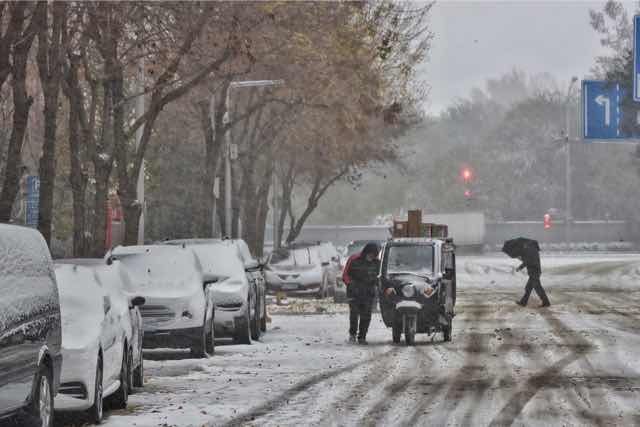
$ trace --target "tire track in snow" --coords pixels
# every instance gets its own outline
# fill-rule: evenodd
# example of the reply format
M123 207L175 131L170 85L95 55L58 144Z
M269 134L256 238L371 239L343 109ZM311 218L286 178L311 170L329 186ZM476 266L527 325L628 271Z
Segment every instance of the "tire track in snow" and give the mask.
M392 357L397 350L397 347L390 350L340 368L314 375L306 379L301 381L294 386L284 391L274 398L252 409L245 413L233 418L221 425L229 427L234 426L239 426L255 421L260 418L271 414L282 406L290 404L290 401L314 386L328 380L350 372L362 366L372 363L380 363L380 361ZM214 422L209 425L216 425Z
M582 358L594 349L594 346L587 340L579 334L569 328L561 321L549 311L546 310L541 312L543 318L550 325L552 330L555 335L562 338L566 346L571 349L569 354L541 372L529 378L525 383L522 389L514 394L493 419L490 424L492 426L512 425L517 417L521 414L528 402L542 389L550 382L559 377L561 373L566 367Z

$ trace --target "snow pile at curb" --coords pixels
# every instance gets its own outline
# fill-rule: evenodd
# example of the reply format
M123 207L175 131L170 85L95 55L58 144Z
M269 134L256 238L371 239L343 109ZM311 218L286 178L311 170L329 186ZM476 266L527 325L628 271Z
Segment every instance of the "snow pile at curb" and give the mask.
M277 305L273 303L268 306L268 310L269 314L291 315L305 315L328 314L348 313L348 305L335 303L332 298L327 299L317 300L298 298L287 298L287 305Z

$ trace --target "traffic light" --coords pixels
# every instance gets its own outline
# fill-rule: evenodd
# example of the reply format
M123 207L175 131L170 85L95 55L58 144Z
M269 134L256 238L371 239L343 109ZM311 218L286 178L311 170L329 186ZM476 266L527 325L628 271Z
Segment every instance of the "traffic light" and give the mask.
M548 213L546 213L543 218L544 220L544 229L551 229L552 225L551 219L551 215Z
M466 199L470 199L472 196L472 191L470 189L466 189L464 193L464 195Z
M467 167L464 167L462 170L461 175L465 183L469 183L471 180L473 176L471 169Z

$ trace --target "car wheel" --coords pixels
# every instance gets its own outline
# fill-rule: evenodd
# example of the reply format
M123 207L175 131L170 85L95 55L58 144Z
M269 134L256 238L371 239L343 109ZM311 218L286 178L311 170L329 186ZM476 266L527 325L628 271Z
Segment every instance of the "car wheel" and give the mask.
M263 311L262 316L260 320L260 328L263 333L267 331L267 317L266 300L263 294L263 302L262 307L263 305Z
M142 349L140 349L139 354L139 359L138 366L134 369L133 374L133 385L139 388L144 386L144 361Z
M252 340L259 340L261 334L260 321L259 306L256 300L253 309L253 315L251 321L251 336Z
M443 338L445 342L450 342L452 338L452 324L451 320L449 320L448 325L443 328Z
M94 387L94 401L92 406L88 412L89 420L94 424L101 424L103 419L103 379L102 358L98 355L96 370L96 375Z
M133 350L132 347L129 351L128 362L129 369L128 370L128 380L127 378L128 393L129 395L133 393L134 382L133 355Z
M130 368L129 363L129 358L128 351L125 350L123 357L119 379L120 381L120 386L111 398L111 406L116 409L124 409L127 407L128 399L128 393L129 387L127 383L129 376L129 372Z
M36 375L34 383L35 388L33 395L33 399L26 417L24 421L27 426L32 427L52 427L53 423L54 407L53 402L52 375L51 371L46 365L42 365Z
M250 304L246 311L243 319L236 323L236 328L235 341L240 344L251 344L251 329L250 308Z
M215 333L214 320L213 316L209 321L209 328L205 330L205 351L208 356L213 356L215 353Z

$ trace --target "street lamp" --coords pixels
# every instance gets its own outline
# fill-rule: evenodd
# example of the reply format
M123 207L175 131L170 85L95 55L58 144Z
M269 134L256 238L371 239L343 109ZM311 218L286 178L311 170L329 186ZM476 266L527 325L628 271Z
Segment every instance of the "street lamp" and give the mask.
M225 96L225 114L223 118L225 142L224 156L225 160L225 236L232 237L232 209L231 164L231 145L230 135L228 126L231 121L230 114L230 95L231 89L253 87L260 87L281 85L285 82L282 80L254 80L250 81L241 81L231 82L226 91ZM210 118L213 129L215 129L214 112L213 114L214 102L214 94L212 94L210 102ZM215 207L213 217L213 231L215 228Z

